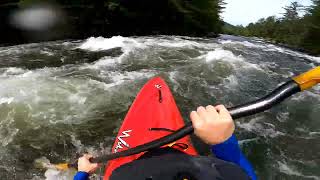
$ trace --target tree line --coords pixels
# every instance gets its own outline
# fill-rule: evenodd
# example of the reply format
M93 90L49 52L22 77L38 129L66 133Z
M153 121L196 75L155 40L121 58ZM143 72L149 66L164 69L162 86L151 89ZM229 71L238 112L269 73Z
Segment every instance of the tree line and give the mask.
M156 34L169 35L204 36L209 35L217 36L222 30L223 23L219 14L223 7L223 0L19 0L6 0L6 4L0 3L0 21L5 22L9 13L19 9L23 9L34 5L38 3L50 3L60 8L64 13L61 23L46 32L41 34L53 34L52 39L81 39L93 36L102 36L107 37L117 35L127 36L144 35L158 35ZM5 38L8 37L7 41L34 41L34 40L25 39L22 31L10 26L10 22L0 25L0 32ZM29 34L35 34L40 32L26 32ZM8 3L9 2L17 2L16 4Z
M263 18L255 23L250 23L247 27L239 26L224 26L224 33L229 34L246 36L250 36L261 37L276 43L284 44L290 47L300 49L315 54L320 54L320 0L313 0L313 5L309 7L302 6L297 2L293 2L288 6L284 7L285 12L281 18L276 18L275 16L271 16L267 18ZM299 14L301 12L305 13L304 16L300 17Z

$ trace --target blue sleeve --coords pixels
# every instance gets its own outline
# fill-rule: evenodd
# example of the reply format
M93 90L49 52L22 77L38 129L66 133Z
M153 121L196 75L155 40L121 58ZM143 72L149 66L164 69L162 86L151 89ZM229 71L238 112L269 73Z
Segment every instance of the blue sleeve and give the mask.
M79 171L79 173L78 171L74 177L74 180L88 180L89 178L89 174L85 172Z
M211 150L214 155L218 158L226 161L234 163L238 165L246 172L248 176L250 176L252 180L257 180L257 177L252 166L245 156L243 154L240 149L238 142L234 134L229 139L224 142L220 144L214 145L211 146Z

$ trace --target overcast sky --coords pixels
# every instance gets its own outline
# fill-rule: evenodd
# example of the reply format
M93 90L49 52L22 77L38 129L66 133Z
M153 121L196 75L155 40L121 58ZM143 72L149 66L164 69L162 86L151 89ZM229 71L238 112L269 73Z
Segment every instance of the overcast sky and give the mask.
M255 22L259 20L260 18L264 18L270 16L275 15L279 17L284 12L283 7L290 4L292 2L296 1L303 5L311 5L311 0L223 0L227 3L226 5L223 13L222 14L223 19L227 22L234 25L242 25L246 26L247 25L251 22Z

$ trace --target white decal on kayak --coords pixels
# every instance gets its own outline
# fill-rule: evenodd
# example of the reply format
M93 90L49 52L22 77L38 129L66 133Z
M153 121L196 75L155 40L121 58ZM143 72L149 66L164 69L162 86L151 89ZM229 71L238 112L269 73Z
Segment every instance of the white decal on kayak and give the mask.
M114 152L116 153L118 150L123 148L123 145L128 148L130 148L130 145L122 138L126 138L131 136L130 135L129 133L133 130L126 130L128 131L124 131L123 130L122 135L121 135L116 138L120 141L118 143L117 141L117 146L115 147Z

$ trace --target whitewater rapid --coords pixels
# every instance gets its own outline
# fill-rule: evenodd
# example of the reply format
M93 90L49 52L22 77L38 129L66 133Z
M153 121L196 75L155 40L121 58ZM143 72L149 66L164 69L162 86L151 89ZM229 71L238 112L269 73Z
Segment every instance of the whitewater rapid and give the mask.
M94 37L79 41L60 41L30 44L6 47L0 47L0 176L6 179L72 179L73 171L63 172L39 169L33 163L39 159L53 163L69 161L76 159L76 153L90 152L95 155L108 153L121 122L136 94L145 82L152 77L160 76L166 80L171 88L181 111L186 120L189 112L199 105L216 104L221 103L230 107L261 97L289 78L319 65L320 57L312 56L274 45L257 38L246 38L223 35L217 39L173 36L124 37L116 36L110 38ZM320 138L319 109L320 95L318 86L311 90L297 95L280 105L264 113L236 121L237 133L245 154L249 157L261 179L319 179ZM103 175L103 167L95 175L96 180Z

